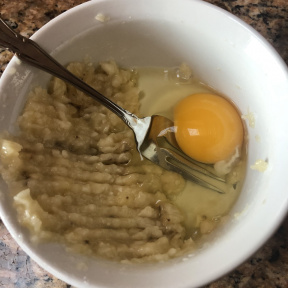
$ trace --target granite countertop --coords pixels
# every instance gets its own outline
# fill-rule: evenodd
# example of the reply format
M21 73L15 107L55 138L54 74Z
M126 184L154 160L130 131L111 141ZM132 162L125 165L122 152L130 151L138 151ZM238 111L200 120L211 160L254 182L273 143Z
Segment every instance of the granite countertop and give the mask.
M242 265L227 275L216 281L206 286L206 288L253 287L281 288L288 287L288 216L274 235L258 252ZM288 64L288 0L206 0L231 12L252 26L262 34L277 50ZM0 219L0 287L12 288L37 287L54 288L71 287L71 285L65 283L45 271L26 255L11 237ZM8 21L10 25L23 35L30 36L42 26L50 20L65 11L77 5L87 1L79 0L68 0L64 1L48 0L0 0L1 17ZM13 54L0 48L0 76ZM246 241L249 242L249 238L254 236L249 236Z

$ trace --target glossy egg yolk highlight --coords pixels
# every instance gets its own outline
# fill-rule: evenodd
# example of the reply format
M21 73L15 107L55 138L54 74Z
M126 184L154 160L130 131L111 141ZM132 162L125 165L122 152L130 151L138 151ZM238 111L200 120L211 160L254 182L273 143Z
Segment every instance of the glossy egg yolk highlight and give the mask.
M220 96L212 94L206 94L194 94L187 97L180 101L176 106L174 112L174 122L176 129L176 140L183 152L192 158L200 162L207 163L215 163L219 161L229 159L235 152L237 147L241 147L243 140L243 136L244 132L241 118L234 106L224 98Z

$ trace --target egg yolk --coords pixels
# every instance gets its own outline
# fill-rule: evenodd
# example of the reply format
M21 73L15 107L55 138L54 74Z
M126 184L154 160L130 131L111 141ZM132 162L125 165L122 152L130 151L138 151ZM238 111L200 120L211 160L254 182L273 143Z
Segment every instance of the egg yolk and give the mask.
M176 138L178 144L184 153L196 160L200 162L212 164L222 160L226 160L234 154L237 147L241 147L244 133L243 128L242 121L237 111L233 105L223 97L216 95L215 94L194 94L187 97L180 101L176 106L174 112L174 119Z

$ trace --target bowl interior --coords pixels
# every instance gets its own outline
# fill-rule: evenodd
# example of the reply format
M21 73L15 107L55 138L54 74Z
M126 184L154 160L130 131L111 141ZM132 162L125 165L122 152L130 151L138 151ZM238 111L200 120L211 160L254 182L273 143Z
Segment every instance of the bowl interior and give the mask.
M182 259L175 259L169 262L150 265L126 265L90 259L68 253L60 246L55 244L42 244L36 245L30 242L27 232L19 226L6 185L1 181L0 186L0 216L12 235L26 252L44 268L61 279L76 286L83 287L197 287L215 279L234 268L259 248L277 228L287 211L288 201L286 190L288 180L283 174L285 170L282 163L288 163L288 135L284 133L288 120L286 110L288 106L288 75L287 68L275 51L261 37L245 24L226 12L204 2L196 1L138 0L137 6L133 0L105 1L96 0L88 2L68 11L50 22L33 35L33 39L53 55L63 64L77 60L82 60L88 55L93 62L111 59L126 67L149 66L159 66L166 67L179 65L182 61L188 63L201 79L220 92L230 97L244 114L252 113L255 118L255 127L247 126L249 138L248 145L248 171L242 192L231 213L232 217L223 228L216 233L215 238L206 248ZM0 130L15 130L14 123L22 108L28 91L37 86L46 84L50 76L14 59L7 68L1 80L0 89ZM249 168L257 159L268 160L268 169L263 173ZM98 12L110 17L109 21L102 23L95 18Z

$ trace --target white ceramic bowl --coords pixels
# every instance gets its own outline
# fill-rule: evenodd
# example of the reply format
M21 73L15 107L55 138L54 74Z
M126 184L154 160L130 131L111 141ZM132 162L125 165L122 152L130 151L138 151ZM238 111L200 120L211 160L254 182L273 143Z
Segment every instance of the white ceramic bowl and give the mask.
M286 132L288 121L288 76L287 67L272 47L257 33L247 25L227 12L204 2L189 0L94 0L86 3L64 13L40 29L32 38L64 64L73 60L82 60L86 54L90 55L93 61L105 60L112 57L121 65L130 66L174 66L184 61L191 65L200 77L219 91L230 96L243 113L252 112L255 117L255 128L248 127L249 140L248 145L248 167L258 159L269 160L268 169L263 173L249 168L243 190L231 213L238 217L232 217L218 234L217 239L191 257L184 259L175 259L169 262L149 265L123 265L106 261L93 260L67 253L61 246L54 244L35 245L31 243L27 234L18 224L10 196L4 183L1 182L0 204L1 218L12 235L27 254L45 269L59 278L78 287L126 287L153 287L157 288L198 287L212 281L233 269L253 253L270 237L286 214L288 203L288 179L285 166L288 161L288 133ZM35 85L46 83L49 76L25 64L20 64L14 57L2 77L0 89L0 129L10 129L21 109L28 90ZM102 23L94 19L98 12L110 17L109 21Z

